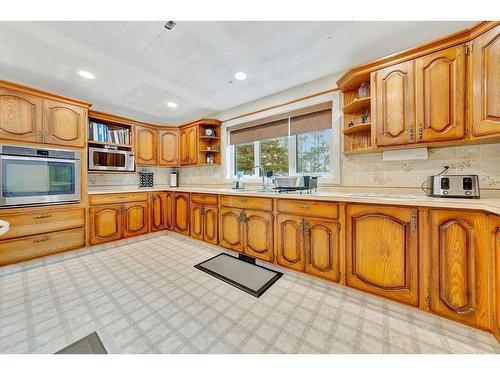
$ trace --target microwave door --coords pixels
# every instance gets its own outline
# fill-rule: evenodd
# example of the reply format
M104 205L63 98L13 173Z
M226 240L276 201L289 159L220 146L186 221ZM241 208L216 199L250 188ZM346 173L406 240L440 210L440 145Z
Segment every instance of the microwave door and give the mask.
M134 158L129 156L130 152L126 151L118 150L110 150L98 148L89 148L89 170L104 171L134 171Z

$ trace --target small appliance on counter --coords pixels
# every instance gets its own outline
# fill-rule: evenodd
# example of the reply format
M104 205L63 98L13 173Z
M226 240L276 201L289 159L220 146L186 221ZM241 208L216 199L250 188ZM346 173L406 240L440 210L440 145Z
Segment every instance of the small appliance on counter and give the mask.
M319 176L312 176L307 175L303 176L272 176L275 186L273 189L280 193L283 192L294 192L298 191L301 193L311 193L315 192L318 186L317 181Z
M175 169L172 169L170 173L170 187L178 187L179 185L178 177L179 175L179 171Z
M237 176L236 179L233 180L233 184L232 188L237 190L241 190L244 189L245 185L244 179L243 178L244 172L242 171L237 171L236 176Z
M443 197L456 198L480 198L479 180L478 175L444 175L442 174L449 169L446 167L439 175L431 176L426 180L422 186L427 196L445 198ZM426 188L423 187L427 184Z
M139 187L142 188L150 188L154 187L154 173L146 170L142 170L144 171L139 171Z

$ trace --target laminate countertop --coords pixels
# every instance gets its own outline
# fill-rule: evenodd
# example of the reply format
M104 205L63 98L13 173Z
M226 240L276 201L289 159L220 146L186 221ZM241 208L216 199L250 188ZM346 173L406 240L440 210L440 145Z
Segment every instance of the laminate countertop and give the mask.
M290 199L313 200L391 205L409 206L433 207L484 211L500 215L500 198L461 199L459 198L437 198L429 197L423 194L390 194L379 192L371 192L355 191L351 192L324 190L320 188L317 192L310 194L266 192L256 192L257 188L252 187L244 190L237 190L229 188L209 187L180 187L174 188L167 186L157 186L159 187L149 188L120 187L114 188L95 188L89 187L88 195L103 194L149 192L172 191L226 195L232 195L273 198Z

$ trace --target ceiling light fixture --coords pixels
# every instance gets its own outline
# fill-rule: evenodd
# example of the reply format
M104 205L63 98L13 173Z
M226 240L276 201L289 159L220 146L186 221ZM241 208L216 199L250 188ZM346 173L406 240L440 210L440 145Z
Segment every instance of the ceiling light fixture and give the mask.
M82 77L88 79L95 79L95 78L94 74L91 73L87 71L80 70L79 72L78 70L78 74Z
M168 102L167 105L168 107L172 108L176 108L178 105L176 103L172 102Z
M242 81L240 80L245 80L247 78L247 74L243 72L236 72L234 76L236 79Z

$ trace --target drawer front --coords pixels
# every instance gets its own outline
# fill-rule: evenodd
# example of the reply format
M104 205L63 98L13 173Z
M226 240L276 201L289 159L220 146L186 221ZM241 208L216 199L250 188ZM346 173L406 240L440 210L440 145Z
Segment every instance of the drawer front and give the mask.
M338 204L334 203L320 202L316 201L302 200L298 200L278 199L277 206L278 212L283 213L294 214L304 216L321 217L326 218L335 219L339 217L339 211Z
M203 194L198 193L195 193L191 194L191 200L193 203L206 204L213 205L217 205L218 201L218 199L217 195Z
M94 205L111 204L142 201L148 200L148 193L118 193L116 194L91 195L90 196L90 205Z
M252 209L266 211L272 211L272 199L268 198L260 198L240 196L221 196L221 206L228 207L240 208L245 209Z
M73 209L64 209L57 211L46 210L23 213L12 215L0 215L0 219L7 220L10 224L10 230L0 238L2 240L61 230L82 227L85 225L85 212L83 208L77 208Z
M80 228L37 235L3 241L0 242L0 266L20 262L25 260L32 259L59 252L67 250L81 248L85 246L85 232L84 228Z

